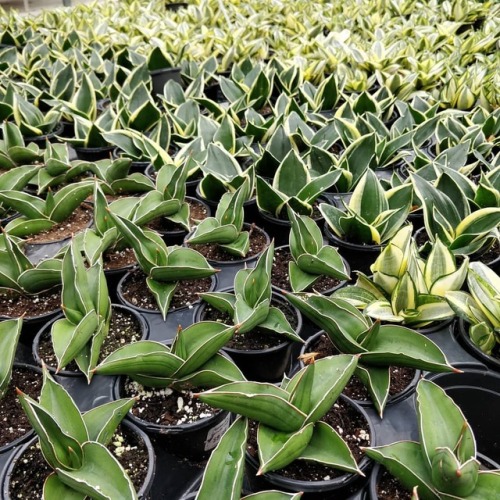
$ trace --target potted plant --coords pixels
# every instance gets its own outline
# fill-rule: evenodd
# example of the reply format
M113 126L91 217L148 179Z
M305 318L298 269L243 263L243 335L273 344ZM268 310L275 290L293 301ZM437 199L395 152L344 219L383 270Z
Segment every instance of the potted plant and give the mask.
M292 341L302 342L300 337L301 319L285 300L272 293L271 282L272 263L274 252L274 244L272 243L258 259L255 269L239 269L234 279L234 289L230 292L210 292L199 295L212 309L202 306L197 312L195 320L210 319L239 325L238 330L230 343L224 348L243 372L247 378L254 380L276 381L281 379L289 364L292 346ZM295 322L294 328L289 322Z
M325 231L328 238L338 247L341 254L349 263L351 268L366 272L373 261L381 250L383 244L393 237L406 221L411 205L411 185L402 185L386 192L373 171L367 170L357 185L348 204L344 203L345 211L323 202L320 206L320 211L325 219Z
M242 374L231 360L217 352L233 336L238 327L215 322L201 322L184 329L179 328L170 348L159 342L141 341L118 349L98 365L94 373L104 375L127 375L127 379L119 379L115 388L121 394L128 394L139 399L137 409L130 417L138 426L155 435L174 453L199 459L205 457L216 445L221 433L213 432L214 427L225 430L229 427L229 415L204 405L199 405L192 397L193 388L203 389L218 386L225 383L244 379Z
M329 424L336 411L344 411L338 398L342 389L354 372L357 362L356 356L340 355L328 357L310 364L302 369L291 379L285 379L280 387L267 383L245 382L233 382L196 395L200 400L251 419L251 426L240 425L239 429L247 437L247 426L251 429L246 461L255 472L269 483L287 491L328 492L341 495L367 468L370 463L357 452L357 459L353 455L353 444L348 445L341 436L335 423ZM371 441L373 433L369 422L365 419L358 430L360 442ZM322 472L327 479L311 478L308 464L323 465ZM346 427L345 436L350 435L348 417L343 413L342 427ZM334 469L339 469L349 474L335 477ZM337 374L331 378L332 370Z
M379 321L374 323L348 302L342 299L311 294L286 294L289 301L325 332L338 352L360 356L355 374L367 388L378 413L382 415L389 396L390 382L390 366L401 366L424 370L442 372L454 371L443 353L436 344L423 335L412 330L398 325L381 325Z
M419 498L439 499L450 498L486 498L495 492L500 482L499 470L481 470L481 465L476 456L476 445L472 429L459 408L445 392L442 388L427 380L421 380L417 388L417 413L419 428L420 442L402 441L383 446L365 448L366 454L374 460L380 463L393 475L397 477L407 490L413 491L413 495ZM371 483L370 498L377 498L376 488ZM376 481L374 469L374 482Z

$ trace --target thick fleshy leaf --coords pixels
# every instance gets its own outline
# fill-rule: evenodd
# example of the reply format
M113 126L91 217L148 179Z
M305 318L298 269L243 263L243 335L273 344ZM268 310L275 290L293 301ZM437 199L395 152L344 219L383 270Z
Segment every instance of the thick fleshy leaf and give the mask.
M0 364L0 400L1 400L10 383L12 368L17 347L21 332L23 321L23 317L17 319L7 320L0 322L0 349L2 362Z
M321 276L314 274L309 274L301 270L299 266L294 262L290 260L288 270L290 282L291 287L293 292L300 292L305 290L311 286Z
M440 497L433 488L432 481L431 472L423 454L419 443L407 441L401 441L389 445L370 448L364 450L367 456L380 463L394 476L398 478L405 487L410 490L417 486L420 495L424 498L428 498L432 500L440 500Z
M382 418L384 409L389 396L390 380L390 374L389 367L381 367L358 364L355 373L367 388L370 394L372 401L380 416Z
M83 455L82 466L76 470L64 470L57 468L56 472L59 478L62 482L75 490L90 496L98 500L112 500L120 498L122 500L137 500L137 495L130 479L117 460L106 447L99 443L93 442L87 442L82 445Z
M23 216L11 220L5 227L4 231L10 235L20 237L25 237L40 233L40 232L49 230L53 227L55 223L46 218L42 219L29 219Z
M240 500L299 500L302 496L302 492L296 493L287 493L273 490L269 490L251 494L244 497Z
M200 298L218 310L228 314L233 318L235 313L235 307L236 297L234 294L225 292L208 292L200 294Z
M196 500L211 500L221 496L227 500L240 500L244 474L246 445L248 430L248 423L247 419L239 417L224 434L216 447L212 452L206 467Z
M176 281L184 279L200 279L213 275L216 271L199 252L188 248L177 247L169 252L167 265L153 267L150 272L150 277L158 281Z
M46 500L54 499L75 500L85 500L86 496L84 493L79 492L68 486L63 483L58 477L56 473L51 473L46 479L44 483L43 490L43 498Z
M155 299L158 307L163 318L165 321L170 305L170 303L174 295L177 286L177 282L164 282L153 279L149 276L146 281L148 287Z
M267 316L263 322L259 323L259 327L270 331L279 334L281 334L289 338L290 340L303 343L303 341L299 334L301 332L294 331L287 319L285 315L281 309L274 307L270 307Z
M265 474L267 472L280 469L288 465L301 455L309 443L313 434L314 427L314 423L308 423L296 432L289 433L285 432L281 432L262 424L258 426L257 438L260 466L257 475Z
M344 261L333 247L327 246L323 246L316 255L301 255L297 260L297 264L302 271L313 274L330 276L338 279L345 280L349 279Z
M199 399L213 406L237 413L260 422L268 426L284 432L293 432L299 430L305 422L306 415L290 403L288 393L272 384L251 382L235 382L198 394Z

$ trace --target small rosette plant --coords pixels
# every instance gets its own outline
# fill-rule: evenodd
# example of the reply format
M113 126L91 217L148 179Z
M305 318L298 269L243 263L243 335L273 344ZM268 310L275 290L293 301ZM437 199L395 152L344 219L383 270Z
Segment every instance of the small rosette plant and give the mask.
M421 380L418 385L416 402L420 442L402 441L383 446L364 449L365 453L374 460L380 463L407 488L413 491L413 498L427 500L461 499L480 500L496 497L500 487L500 470L480 470L480 463L476 457L476 444L472 429L460 409L444 390L431 381Z
M0 191L0 202L4 205L17 211L22 215L5 225L5 231L14 236L23 237L49 230L58 223L65 221L84 200L93 192L93 181L81 181L63 187L54 194L49 191L45 200L33 195L24 192L12 190Z
M433 322L452 318L455 314L446 301L445 296L446 292L460 289L466 279L469 259L465 258L460 266L456 265L455 256L438 238L432 247L430 254L426 260L418 256L415 242L411 235L413 227L407 226L400 229L384 249L371 268L374 274L371 278L359 271L356 284L337 291L334 295L349 301L354 305L364 310L364 313L372 318L393 323L401 323L411 327L423 327Z
M196 395L201 401L257 421L258 425L257 435L259 466L258 475L283 468L297 460L305 460L319 463L351 473L363 475L343 438L328 424L320 420L333 405L354 372L357 364L357 357L349 355L340 355L328 357L312 363L302 369L291 379L285 379L280 387L267 383L245 382L237 382L224 385ZM246 433L246 426L241 425L240 432Z
M125 242L133 249L139 265L147 277L146 282L149 289L155 298L163 318L166 318L167 312L179 280L199 279L211 276L217 272L200 253L192 249L175 246L168 248L160 236L152 231L145 231L132 222L118 215L109 212Z
M43 491L43 498L67 498L82 500L86 498L107 499L116 498L133 500L138 498L133 485L123 468L107 447L121 421L136 401L132 399L121 399L93 408L82 415L71 397L64 388L53 380L44 368L43 385L38 402L18 390L20 402L31 424L38 436L43 457L53 471L45 480Z
M43 151L34 143L26 144L19 128L14 122L3 122L2 127L3 138L0 141L0 168L3 170L8 170L28 165L34 165L43 161Z
M469 293L460 291L450 291L446 293L445 298L456 313L460 317L470 324L469 335L473 343L479 347L485 354L491 355L492 351L500 342L500 279L497 273L481 262L472 262L469 267L467 278Z
M266 331L282 335L294 341L303 342L299 335L295 332L282 311L278 308L271 305L272 290L271 283L272 262L274 254L274 242L260 256L254 269L240 269L234 278L234 293L222 292L209 292L200 294L201 298L217 310L227 313L238 326L238 333L249 332L257 327Z
M170 348L161 343L152 341L141 341L121 347L112 353L97 366L94 372L101 375L125 375L145 386L159 388L171 387L180 390L195 387L214 387L231 382L245 380L243 375L233 362L218 352L232 337L239 326L229 326L216 322L199 322L184 329L180 328Z
M411 185L401 185L385 192L375 173L371 170L367 170L357 185L347 206L342 210L334 206L324 203L320 204L320 210L328 226L336 236L351 243L380 245L392 238L405 222L410 211L412 196L412 190Z
M404 366L428 371L445 372L454 371L439 347L426 337L410 329L397 325L381 325L378 321L374 323L348 302L342 299L312 294L300 293L302 294L286 294L290 302L315 324L324 330L337 350L342 353L359 356L356 374L369 391L373 402L381 416L389 395L390 381L389 366Z
M191 245L212 243L217 244L229 253L241 257L245 257L249 250L250 246L249 231L243 231L244 217L244 209L243 204L247 197L248 192L250 188L250 183L246 180L234 193L225 193L220 200L215 216L206 218L197 225L194 231L186 242Z
M315 283L320 276L326 276L347 281L350 277L344 261L335 248L323 244L323 236L316 223L307 216L296 215L292 210L288 210L289 218L292 223L289 242L290 250L293 260L289 264L289 272L290 284L294 292L303 291Z

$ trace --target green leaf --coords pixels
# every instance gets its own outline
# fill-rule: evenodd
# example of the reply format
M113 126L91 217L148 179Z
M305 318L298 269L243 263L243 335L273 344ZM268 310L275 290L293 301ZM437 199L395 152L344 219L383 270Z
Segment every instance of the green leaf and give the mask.
M291 326L282 310L276 307L270 307L267 315L265 319L259 323L259 327L284 336L293 341L303 343L303 341L300 336Z
M358 364L355 373L367 388L372 399L373 403L381 418L389 396L390 382L390 374L389 367L380 367Z
M203 300L219 311L229 314L232 319L235 313L235 307L236 297L234 294L225 292L206 292L199 295L202 300Z
M168 264L152 268L150 274L151 278L158 281L176 281L184 279L199 279L208 277L214 274L216 271L199 252L188 248L176 247L168 253Z
M3 398L10 383L12 368L16 351L22 328L23 320L22 317L17 319L7 320L0 322L0 349L2 362L0 365L0 401Z
M74 470L63 470L57 467L56 472L60 480L67 485L75 490L99 500L111 500L115 499L128 500L137 500L137 495L130 479L116 459L106 447L99 443L93 442L87 442L82 445L83 455L83 459L81 468Z
M93 191L93 184L83 180L82 182L71 184L60 189L54 196L54 208L48 215L51 221L61 222L67 219L74 211Z
M56 473L51 473L45 480L43 488L43 498L46 500L54 499L75 500L85 500L86 495L80 492L76 491L72 488L64 484L58 477Z
M177 282L169 282L159 281L149 277L146 279L146 283L150 291L154 297L163 319L165 320L169 309L171 301L174 295L175 291L177 287Z
M276 173L273 182L273 188L290 197L298 194L304 186L306 186L310 181L310 176L307 167L294 150L292 149L283 160Z

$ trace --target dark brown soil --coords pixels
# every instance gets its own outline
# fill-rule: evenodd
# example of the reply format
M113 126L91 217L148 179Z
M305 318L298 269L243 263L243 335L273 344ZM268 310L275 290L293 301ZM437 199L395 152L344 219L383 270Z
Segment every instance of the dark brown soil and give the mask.
M168 388L163 389L146 387L127 378L123 387L122 393L124 397L139 397L138 401L131 410L132 414L138 418L145 421L160 425L176 425L195 422L202 419L211 417L221 411L210 406L192 397L193 393L201 392L203 390L195 387L190 391L186 390L180 391Z
M397 395L410 385L415 376L415 368L390 366L390 385L389 392L390 396ZM371 397L366 387L355 374L344 389L343 394L357 401L370 401ZM317 342L310 346L309 352L317 352L316 360L324 357L339 354L339 352L333 345L327 335L322 335Z
M24 453L14 468L9 490L11 498L42 499L43 484L47 476L51 473L51 469L45 461L37 443L29 447ZM147 475L148 459L148 452L145 442L136 436L124 426L119 426L108 448L118 460L131 479L136 491L141 488Z
M62 222L54 225L50 230L41 232L28 238L26 242L30 244L41 243L46 243L63 240L63 239L70 238L72 235L82 231L89 226L92 220L93 213L91 207L87 205L82 205L77 208L69 218Z
M327 423L339 433L347 444L358 464L363 456L360 447L370 446L371 438L367 421L359 412L350 405L339 399L321 420ZM345 475L346 472L324 465L318 463L301 460L296 460L287 466L274 472L288 478L305 481L320 481L333 479ZM249 452L253 457L257 457L258 448L256 436L257 436L257 426L255 421L249 421L249 438L247 444L247 448Z
M261 328L257 327L250 331L243 333L236 333L231 340L227 343L225 347L240 350L247 351L267 349L282 344L288 340L285 336L270 332ZM232 318L226 313L219 311L211 306L207 305L203 312L202 320L211 321L216 321L230 325L233 324ZM293 309L285 302L272 301L272 305L282 310L293 329L296 329L298 322Z
M490 249L489 249L485 252L477 256L477 260L487 265L492 262L499 257L500 257L500 242L497 240Z
M382 473L379 475L379 479L377 485L377 496L379 500L411 500L412 496L411 492L402 485L399 480L394 477L384 469Z
M134 306L154 311L158 311L158 307L155 299L146 284L146 276L141 270L135 270L123 284L122 290L123 296L128 302ZM210 291L212 284L212 279L209 277L196 280L183 280L178 284L170 305L171 310L186 306L191 307L199 301L197 294Z
M137 264L137 260L134 253L133 249L129 248L126 248L121 250L109 251L104 252L103 257L104 270L117 270L126 268Z
M135 315L126 310L119 308L112 308L109 332L101 347L99 358L99 362L103 361L107 356L123 345L132 343L141 340L143 333L141 326ZM48 328L41 337L38 349L38 354L46 365L55 369L57 366L57 359L54 352L50 334ZM79 372L76 362L72 361L65 369L67 371Z
M59 310L61 303L61 289L57 288L50 291L35 295L20 295L15 292L0 294L0 316L4 317L15 318L20 317L24 312L26 318L32 318Z
M229 261L234 261L236 262L242 260L241 257L231 254L217 244L205 244L193 245L188 243L188 247L192 248L201 253L204 257L210 261L220 262ZM245 258L252 257L261 253L268 246L268 241L265 233L260 229L254 225L249 228L244 228L244 230L249 230L250 234L250 245L249 250Z
M279 288L288 291L292 291L288 274L289 264L293 259L290 250L288 248L278 249L275 251L273 263L271 280L273 285ZM332 277L322 275L313 283L314 284L303 291L309 292L316 291L320 293L324 293L339 285L341 281Z
M158 217L146 225L147 228L157 231L161 233L177 231L186 231L184 227L167 219L166 217ZM195 199L186 199L187 203L189 204L190 210L189 222L190 226L194 226L197 222L205 219L208 215L207 207L201 202Z
M42 374L32 370L21 368L13 367L11 381L5 395L0 401L0 447L10 443L16 439L26 434L31 428L30 424L16 394L15 387L19 388L26 394L35 399L39 397L43 382Z

